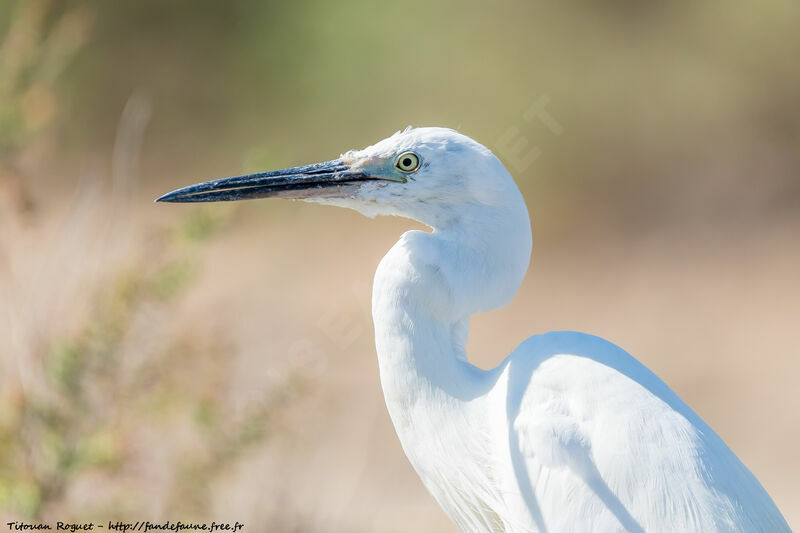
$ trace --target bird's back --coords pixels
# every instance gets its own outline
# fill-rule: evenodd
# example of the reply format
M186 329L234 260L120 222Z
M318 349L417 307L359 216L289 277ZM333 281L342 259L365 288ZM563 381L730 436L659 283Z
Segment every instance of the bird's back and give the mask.
M773 532L791 531L764 488L717 435L654 374L619 347L594 336L570 332L554 332L529 338L502 364L502 374L491 396L497 409L504 409L509 433L506 464L496 469L509 474L500 481L512 507L527 508L528 519L520 521L517 508L516 524L509 522L506 529L525 531L620 531L675 532L754 531Z

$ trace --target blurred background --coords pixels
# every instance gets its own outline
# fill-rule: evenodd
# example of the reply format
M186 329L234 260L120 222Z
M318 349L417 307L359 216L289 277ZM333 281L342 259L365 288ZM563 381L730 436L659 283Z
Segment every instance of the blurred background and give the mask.
M800 527L800 404L797 393L800 347L800 4L789 0L494 2L461 1L376 3L365 0L276 2L1 0L0 11L0 520L239 520L251 531L322 532L434 532L454 530L407 463L382 403L369 314L371 278L379 260L403 231L419 226L403 219L369 219L330 207L275 201L199 206L154 205L153 198L179 186L223 176L331 159L351 148L364 147L410 124L451 126L487 145L504 161L524 192L534 223L534 257L526 282L510 307L474 318L468 348L474 363L492 367L529 335L555 329L585 330L619 343L657 373L713 427L757 476L795 529Z

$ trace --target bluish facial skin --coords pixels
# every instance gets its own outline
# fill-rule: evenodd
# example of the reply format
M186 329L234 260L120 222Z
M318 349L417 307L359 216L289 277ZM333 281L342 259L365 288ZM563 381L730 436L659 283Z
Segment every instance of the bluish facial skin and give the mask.
M342 161L350 165L353 170L357 170L368 175L380 178L381 180L399 183L404 183L414 179L414 175L423 168L421 159L415 152L403 151L390 157L380 156L364 156L356 152L349 152L342 155Z

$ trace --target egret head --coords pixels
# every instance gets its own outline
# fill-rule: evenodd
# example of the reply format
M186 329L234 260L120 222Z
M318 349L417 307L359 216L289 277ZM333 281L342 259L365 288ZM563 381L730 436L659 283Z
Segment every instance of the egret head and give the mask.
M429 225L436 226L460 217L474 208L502 208L504 203L520 195L513 181L498 159L486 148L468 137L449 129L431 127L427 128L408 128L364 149L348 151L335 160L310 165L210 181L182 188L160 197L157 201L170 202L203 202L275 197L305 200L351 208L371 217L378 215L397 215L415 219Z

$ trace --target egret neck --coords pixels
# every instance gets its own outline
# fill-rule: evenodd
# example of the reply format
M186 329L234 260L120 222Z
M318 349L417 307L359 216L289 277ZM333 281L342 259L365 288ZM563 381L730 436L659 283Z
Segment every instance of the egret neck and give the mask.
M500 367L490 371L481 370L468 362L465 351L470 315L506 305L518 290L529 264L531 249L531 230L527 209L516 186L513 199L504 209L474 204L452 212L450 216L429 218L423 213L414 213L414 218L433 227L433 232L414 231L406 232L383 259L377 269L373 291L373 317L381 381L387 408L406 454L428 489L446 509L462 509L464 504L448 505L446 500L464 496L448 493L460 477L470 476L469 486L490 487L489 472L464 467L449 472L447 465L489 464L490 444L484 437L491 433L490 423L505 419L502 413L491 413L485 395L500 374ZM464 420L485 422L485 427L471 427L474 438L463 433ZM499 495L485 494L483 500L502 500ZM460 461L442 461L444 457L462 456ZM474 502L473 506L490 508L498 506Z

